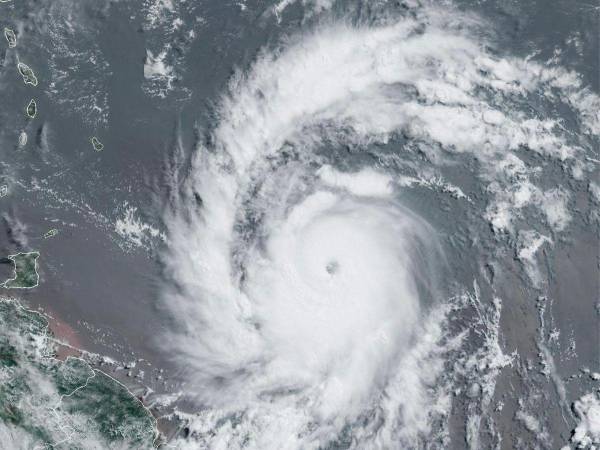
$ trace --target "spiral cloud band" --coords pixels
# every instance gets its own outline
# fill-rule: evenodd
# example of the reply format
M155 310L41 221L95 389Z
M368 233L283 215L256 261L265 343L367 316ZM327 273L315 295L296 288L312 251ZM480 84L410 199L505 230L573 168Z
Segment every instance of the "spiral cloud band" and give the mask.
M180 194L165 220L170 232L165 268L174 285L163 297L177 325L163 338L175 359L183 361L187 383L199 408L190 431L204 448L317 448L333 445L358 448L395 448L425 439L437 417L448 415L449 393L434 389L445 368L444 352L461 344L446 328L449 308L437 283L445 255L436 228L402 202L402 189L415 183L428 184L456 197L465 197L461 190L448 184L427 182L437 167L452 166L454 156L473 155L473 176L485 183L490 200L478 216L498 232L512 233L514 222L524 208L537 208L545 218L542 224L559 229L569 222L562 209L567 196L558 188L538 188L518 152L523 150L554 159L579 178L588 169L573 157L583 149L552 119L540 119L521 108L523 101L535 92L548 91L579 116L583 134L597 129L596 96L586 94L577 76L560 68L546 68L526 60L501 56L477 42L485 35L472 18L448 8L414 4L399 12L390 6L374 7L374 19L357 23L331 14L308 32L288 39L276 49L264 49L248 71L236 75L217 109L218 122L206 144L198 147ZM383 147L395 141L404 142L393 158L361 159L361 151L373 145Z

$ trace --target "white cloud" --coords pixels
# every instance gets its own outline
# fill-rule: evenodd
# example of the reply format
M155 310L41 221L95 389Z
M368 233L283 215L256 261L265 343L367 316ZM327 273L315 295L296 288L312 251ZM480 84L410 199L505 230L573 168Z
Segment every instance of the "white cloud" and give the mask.
M361 148L371 143L385 143L399 133L427 148L443 165L465 155L475 161L472 175L486 187L489 202L483 215L496 229L514 233L514 218L527 208L537 211L556 232L568 226L567 195L559 188L546 191L536 184L538 169L527 167L525 153L568 163L583 150L569 142L554 119L532 117L517 107L531 93L556 82L560 70L550 76L536 63L490 55L469 30L470 21L454 11L426 7L409 17L386 17L372 26L327 22L284 43L277 51L263 50L247 72L235 74L219 105L209 147L198 147L178 205L164 213L169 230L169 250L165 257L165 271L178 288L164 292L164 303L176 319L178 328L160 339L191 374L187 384L205 410L194 418L194 437L204 446L271 448L317 448L333 442L347 425L363 419L368 425L353 432L363 448L391 445L401 439L412 443L431 428L430 416L447 409L452 400L448 389L431 397L426 387L443 378L444 353L438 336L448 337L443 317L435 316L439 303L429 306L414 286L435 280L435 263L443 258L434 230L421 218L397 204L385 168L338 171L317 150L324 142ZM481 420L491 400L499 371L511 362L501 351L498 339L500 300L494 299L492 319L480 325L489 331L484 347L464 358L462 371L481 386L480 409L470 415L471 441L476 446ZM539 243L524 242L521 256L528 264L545 240ZM411 182L405 178L397 186Z
M579 419L579 423L575 429L571 440L579 448L586 448L591 446L600 444L600 400L596 394L590 393L583 396L575 402L573 408L576 414Z

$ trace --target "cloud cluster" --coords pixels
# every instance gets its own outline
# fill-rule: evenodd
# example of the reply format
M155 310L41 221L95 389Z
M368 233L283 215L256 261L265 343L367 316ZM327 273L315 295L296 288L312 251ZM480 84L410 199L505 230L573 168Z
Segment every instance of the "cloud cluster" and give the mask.
M188 372L188 385L202 411L194 420L193 435L207 448L316 448L336 442L367 448L383 448L427 435L436 412L449 410L449 391L433 396L431 387L443 375L448 346L461 346L461 338L449 343L448 305L435 296L436 261L444 259L434 229L399 202L396 194L408 180L374 167L348 167L348 161L333 158L335 147L365 148L404 136L408 151L423 153L423 175L434 165L454 164L454 159L469 154L475 161L473 177L486 186L487 210L475 212L499 233L515 233L514 221L526 207L538 210L553 231L560 232L569 222L567 194L559 188L546 189L535 184L540 170L523 162L532 155L541 155L582 173L589 169L577 159L585 150L565 130L558 119L535 116L520 106L532 95L563 104L579 115L582 135L597 128L597 97L583 91L575 74L517 58L497 56L481 44L475 19L442 7L418 6L401 15L388 12L370 23L349 25L345 19L328 20L274 48L264 49L248 71L235 75L218 108L218 123L210 133L210 145L198 147L181 196L165 218L170 233L165 272L175 287L165 292L165 303L178 325L162 339ZM471 357L489 362L482 397L489 404L499 369L508 363L497 345L498 318L479 325L493 329L494 341ZM521 257L533 275L536 249L549 238L532 246L524 242ZM473 414L470 430L472 443L477 441L478 415ZM469 359L464 365L477 368L479 361ZM533 230L520 238L542 236Z

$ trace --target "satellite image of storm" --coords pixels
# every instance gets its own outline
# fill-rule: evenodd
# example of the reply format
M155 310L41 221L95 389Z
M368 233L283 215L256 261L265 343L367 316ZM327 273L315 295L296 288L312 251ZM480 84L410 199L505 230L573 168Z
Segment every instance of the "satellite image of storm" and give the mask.
M0 450L225 450L600 449L600 0L0 0Z

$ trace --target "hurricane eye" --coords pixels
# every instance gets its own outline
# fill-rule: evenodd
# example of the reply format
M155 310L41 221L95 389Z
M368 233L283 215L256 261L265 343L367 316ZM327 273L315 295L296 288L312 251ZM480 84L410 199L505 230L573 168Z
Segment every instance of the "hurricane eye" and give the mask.
M331 260L333 261L328 262L325 268L328 274L333 275L334 275L339 271L340 267L339 262L335 260Z

